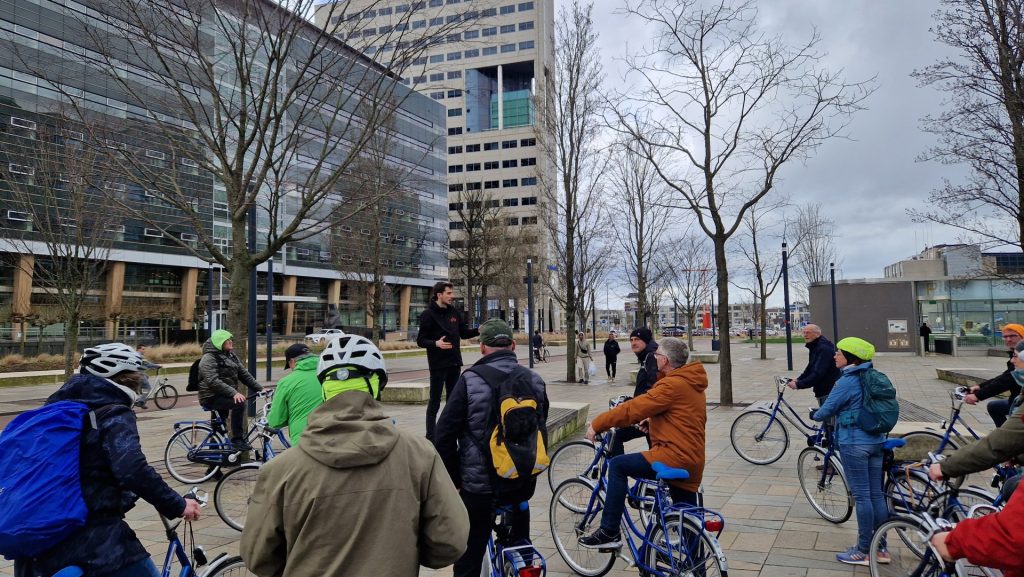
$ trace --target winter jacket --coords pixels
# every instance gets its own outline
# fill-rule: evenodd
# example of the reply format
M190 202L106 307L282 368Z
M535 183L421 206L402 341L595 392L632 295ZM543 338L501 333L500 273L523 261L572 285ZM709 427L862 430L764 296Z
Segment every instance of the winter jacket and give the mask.
M1000 463L1013 459L1020 460L1024 459L1024 425L1022 412L1018 407L1003 425L981 439L948 454L945 460L940 463L940 467L945 477L957 477L986 470Z
M1012 361L1007 361L1007 370L995 377L980 384L976 396L979 401L985 400L1005 392L1009 392L1009 400L1012 405L1016 397L1021 394L1021 387L1014 379L1012 375L1014 368ZM1012 358L1012 350L1010 354Z
M643 395L638 396L596 417L591 424L595 431L602 432L614 427L623 428L649 418L650 449L641 453L649 463L660 462L671 467L684 468L689 472L689 479L672 484L689 491L697 491L700 485L705 464L705 427L707 419L705 391L708 385L707 373L701 363L693 362L670 371Z
M590 346L584 339L583 341L577 340L576 343L576 358L581 359L592 359L590 350Z
M872 362L865 362L859 365L847 365L841 369L841 375L825 402L811 417L816 421L824 421L833 417L837 417L837 438L840 445L847 444L879 444L884 442L886 438L885 433L875 434L870 434L860 428L857 423L857 417L862 405L863 388L858 374L872 367Z
M950 555L956 559L965 558L974 565L1000 569L1005 577L1024 577L1024 556L1020 555L1024 548L1024 509L1024 491L1016 491L1002 511L977 518L960 521L945 539Z
M100 576L112 573L150 556L124 519L126 512L134 507L139 496L152 505L166 518L180 518L185 509L184 499L171 489L148 463L140 445L135 413L131 409L132 400L125 389L106 379L91 375L77 374L46 400L47 404L62 401L75 401L86 405L96 412L98 429L84 429L80 458L81 487L88 514L86 524L49 550L41 554L30 563L35 574L48 577L66 566L78 565L90 576Z
M262 390L262 387L244 367L238 357L232 352L224 352L217 348L211 341L207 340L203 345L203 356L200 361L199 368L199 381L198 400L202 406L208 400L218 396L225 397L231 397L242 391L242 385L254 391Z
M306 427L308 415L325 401L322 386L317 376L318 357L314 355L298 360L292 372L277 383L272 402L271 410L267 417L268 425L274 428L288 427L289 436L292 446L297 445L303 431Z
M610 339L604 343L603 350L605 357L611 360L615 360L620 352L620 347L617 341Z
M796 378L797 388L802 389L812 388L815 397L823 397L827 396L840 376L840 370L835 366L834 357L836 349L832 342L823 336L820 336L805 345L809 352L809 358L807 366L801 374Z
M641 366L637 374L635 387L633 397L637 397L648 391L654 384L657 380L657 362L653 353L658 350L658 343L652 340L641 352L636 354L638 361Z
M419 332L417 338L417 346L427 349L427 359L430 370L435 370L451 367L460 367L464 364L461 355L461 339L468 339L479 335L479 330L469 328L460 311L451 306L440 308L435 301L431 303L427 309L422 312L419 322ZM452 349L443 349L437 348L436 343L442 336L447 336L447 342L452 344Z
M249 505L248 518L259 522L246 523L239 549L248 570L262 577L418 576L420 565L438 569L456 561L466 549L469 527L468 514L437 453L427 440L398 429L381 404L362 391L346 391L331 398L310 414L307 427L297 448L290 449L263 465Z
M531 342L534 349L539 349L543 347L544 343L543 337L539 334L535 334L531 339Z
M467 369L460 377L447 401L437 424L435 435L435 445L451 477L462 491L478 494L491 494L495 492L494 483L496 473L487 449L492 428L496 425L492 417L496 411L496 403L491 386L478 375ZM487 365L508 373L519 366L515 353L510 350L500 350L482 357L472 366ZM540 405L541 431L547 447L547 433L546 424L549 406L545 383L541 377L531 371L534 391Z

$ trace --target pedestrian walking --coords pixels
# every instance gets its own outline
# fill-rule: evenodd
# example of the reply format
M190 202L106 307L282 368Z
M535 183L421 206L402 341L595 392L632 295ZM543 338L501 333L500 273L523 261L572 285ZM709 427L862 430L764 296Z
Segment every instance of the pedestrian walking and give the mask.
M603 347L603 351L605 358L606 373L608 377L609 382L614 381L616 377L616 371L617 357L620 352L620 347L615 337L615 331L610 331L608 337Z
M586 340L586 334L582 331L577 331L576 352L577 374L577 381L588 385L591 372L592 359L590 347Z
M926 322L922 322L921 328L920 326L919 330L919 334L923 341L923 347L925 353L929 352L930 340L930 335L932 331Z

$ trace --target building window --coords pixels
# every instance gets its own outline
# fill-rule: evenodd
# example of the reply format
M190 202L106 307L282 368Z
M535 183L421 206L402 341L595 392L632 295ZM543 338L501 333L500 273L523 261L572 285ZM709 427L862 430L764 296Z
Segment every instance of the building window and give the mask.
M500 47L500 52L502 53L506 53L515 52L516 48L516 44L512 43L513 44L505 44Z
M448 128L448 135L450 136L459 135L463 134L463 128L461 127L456 127L452 128Z
M522 2L518 4L518 9L521 13L523 11L534 10L534 2L530 1L531 2Z
M451 184L447 187L449 192L461 192L464 188L462 184ZM451 203L449 206L449 210L456 210Z
M461 19L461 15L457 14L453 14L455 15L450 15L445 18L445 20L447 24L456 23L460 21Z
M440 63L444 61L444 55L442 54L434 54L436 55L431 55L429 58L429 62L432 63Z
M463 150L462 146L449 146L448 149L448 154L458 154L463 152Z
M506 179L502 181L502 188L512 188L518 186L518 179Z
M418 75L413 78L413 82L418 84L421 83L426 82L428 76L424 75Z
M522 158L521 161L520 165L525 167L526 166L536 166L536 159L535 157L531 157L529 158Z
M520 140L520 146L525 147L527 147L536 146L536 139L534 138L525 138Z
M517 146L517 140L512 139L514 140L506 140L501 142L501 148L503 149L507 149L516 148Z
M440 26L444 24L444 20L443 17L435 17L430 19L429 24L431 26Z
M535 42L531 40L529 41L524 41L519 43L519 50L529 50L535 48Z
M507 5L500 7L500 14L503 15L514 13L516 8L514 4L509 4L511 5Z
M522 225L533 225L537 224L538 218L535 216L527 216L522 218Z
M533 196L531 197L522 197L522 205L525 206L536 205L537 203L537 197Z
M454 34L449 34L446 38L446 42L448 43L452 43L459 42L462 40L461 33L456 33Z
M489 200L485 202L485 207L488 208L497 208L501 205L500 204L499 200L495 199L493 200Z
M497 54L497 47L493 46L487 46L489 47L484 47L482 50L482 55L485 56L493 55Z
M469 50L464 51L464 57L467 58L474 58L479 56L479 49L473 49Z
M412 28L413 30L420 29L427 27L427 20L417 20L412 23Z
M443 5L443 0L429 0L429 6L432 7L439 7Z
M455 52L449 52L447 55L447 60L450 61L458 60L462 58L462 54L460 50Z
M502 161L502 168L513 168L517 167L518 163L516 159L510 159Z
M512 33L516 31L516 27L513 23L508 25L502 25L500 28L500 33L504 34L508 33Z
M364 12L363 11L362 18L365 19L371 19L375 17L377 13L376 10L368 10Z
M466 40L477 39L479 36L479 31L475 30L469 30L464 33L464 37Z
M408 4L400 4L402 5L397 5L395 8L395 13L400 14L408 12L410 8Z
M499 168L499 161L489 161L484 163L484 170L494 170Z
M471 183L467 183L466 186L466 190L469 191L474 191L481 190L482 187L480 182L473 182Z
M463 171L463 165L459 164L461 165L449 165L448 169L448 173L451 174L458 173L462 173Z
M450 211L454 211L463 210L464 206L462 202L452 202L454 203L449 203L449 209ZM457 185L452 185L455 186L459 186ZM451 191L451 186L450 189ZM460 189L461 191L461 186Z
M492 181L485 181L484 184L484 188L485 190L490 189L495 189L499 188L500 182L496 180Z
M451 221L449 224L449 229L452 230L463 230L465 227L463 222L459 221Z
M508 217L505 221L506 226L515 226L519 224L519 218L517 217Z
M450 98L456 98L461 96L462 95L462 91L461 89L458 89L454 90L449 90L447 93L447 97Z
M378 9L378 15L384 16L387 15L391 15L393 10L391 7L385 7Z
M466 170L467 172L476 171L480 171L481 169L481 164L479 163L468 163L470 164L466 164Z
M493 142L484 143L484 151L498 150L500 144L497 141Z
M435 73L430 75L429 80L432 82L443 81L444 79L444 74L442 73Z
M508 207L513 207L518 206L518 199L516 198L505 198L507 199L503 199L503 206Z
M447 79L451 80L454 79L461 79L462 77L462 71L460 70L458 71L451 71L447 73Z
M534 21L528 21L526 22L522 22L518 24L518 30L521 31L534 30Z
M473 144L471 145L466 145L464 150L468 153L475 152L480 152L481 148L481 144Z
M490 8L482 10L481 15L481 16L485 18L494 16L497 14L497 10L493 8Z
M392 26L388 25L382 25L378 30L379 34L384 35L390 33L392 30Z
M483 36L486 37L493 36L497 34L497 28L495 27L487 27L489 28L484 28L482 31Z
M525 177L521 179L521 185L525 187L526 186L535 186L537 183L537 177Z
M437 92L431 92L430 95L431 98L436 100L440 100L444 98L444 93L443 91L439 91Z

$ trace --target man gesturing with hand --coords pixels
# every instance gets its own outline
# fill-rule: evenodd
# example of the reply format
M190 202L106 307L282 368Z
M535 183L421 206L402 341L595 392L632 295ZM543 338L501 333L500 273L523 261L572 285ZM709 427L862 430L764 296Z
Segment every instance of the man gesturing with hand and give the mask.
M442 281L435 284L431 291L431 302L426 310L420 315L417 345L426 349L430 378L430 394L426 412L426 439L433 441L437 415L440 405L442 385L447 397L458 380L463 363L460 349L461 339L479 336L479 329L470 329L462 315L452 304L455 297L452 283Z

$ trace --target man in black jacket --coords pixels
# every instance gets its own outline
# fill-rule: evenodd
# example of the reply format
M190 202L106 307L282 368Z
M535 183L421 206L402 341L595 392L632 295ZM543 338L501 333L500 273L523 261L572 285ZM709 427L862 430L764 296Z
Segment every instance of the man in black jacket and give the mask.
M489 383L471 367L464 372L451 393L437 425L435 446L449 474L459 490L471 520L466 552L454 565L454 577L479 576L488 538L494 526L496 506L517 505L530 499L535 494L536 476L514 479L499 479L487 447L493 426L492 413L496 413L495 384ZM546 424L549 407L545 383L539 375L519 365L511 330L504 320L490 319L480 327L482 357L472 367L485 366L509 375L514 371L524 371L529 377L538 406L540 434L547 444ZM529 538L530 512L512 506L510 542Z
M994 378L972 387L969 394L965 396L964 401L969 404L973 405L980 401L990 398L1008 391L1010 395L1008 399L995 399L989 402L986 408L996 427L1001 427L1006 420L1012 403L1021 392L1021 388L1014 380L1012 374L1014 367L1011 361L1007 361L1007 370ZM1001 334L1004 344L1008 347L1011 360L1015 348L1024 335L1024 326L1012 323L1002 326Z
M452 304L455 297L452 283L441 281L433 286L430 306L420 315L417 345L426 349L430 378L429 399L426 412L426 438L433 441L437 416L440 405L442 386L447 397L450 397L452 389L457 381L463 364L460 347L462 339L478 336L479 330L469 328L461 313Z
M803 330L805 345L809 351L809 358L807 366L797 378L788 381L787 386L792 389L804 389L811 388L818 402L819 408L823 404L840 375L840 371L835 365L834 356L836 352L834 344L822 335L820 327L810 323Z
M658 348L658 343L654 341L652 331L646 327L638 327L631 332L629 338L630 348L636 355L640 367L637 374L633 397L635 398L647 392L658 379L657 361L654 354ZM631 440L647 437L639 428L630 427L618 430L614 437L610 452L611 457L617 456L624 453L624 443Z
M611 330L603 347L603 351L606 361L606 372L609 381L614 381L616 374L617 357L620 352L620 348L618 343L615 339L615 333Z

